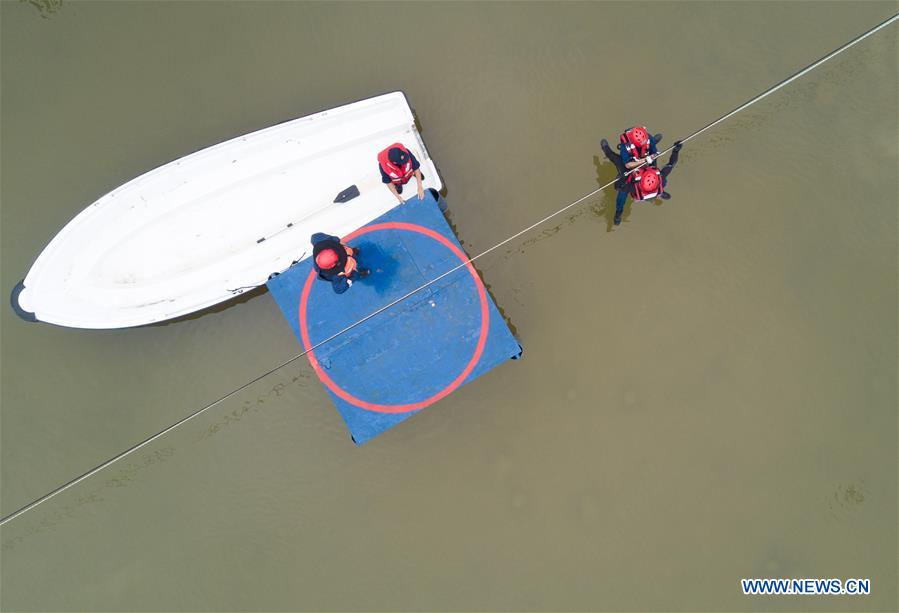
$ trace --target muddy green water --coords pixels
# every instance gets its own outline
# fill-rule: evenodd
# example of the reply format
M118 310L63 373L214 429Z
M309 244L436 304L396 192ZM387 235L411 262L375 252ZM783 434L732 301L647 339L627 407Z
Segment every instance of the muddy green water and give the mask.
M160 441L1 528L3 611L469 610L897 610L897 29L894 25L793 85L687 145L671 180L672 201L629 208L623 226L611 228L611 190L478 264L525 348L525 360L504 365L361 449L353 447L325 392L305 363L285 368ZM58 230L93 199L142 172L207 145L282 121L387 91L406 91L446 182L452 221L468 251L476 253L613 178L611 165L598 163L599 140L639 121L673 139L689 133L894 13L897 3L771 3L386 4L54 2L2 2L2 289L7 293ZM4 303L2 310L2 511L4 515L298 352L298 344L269 294L183 321L133 330L85 331L21 323ZM873 593L866 597L745 597L741 577L869 577Z

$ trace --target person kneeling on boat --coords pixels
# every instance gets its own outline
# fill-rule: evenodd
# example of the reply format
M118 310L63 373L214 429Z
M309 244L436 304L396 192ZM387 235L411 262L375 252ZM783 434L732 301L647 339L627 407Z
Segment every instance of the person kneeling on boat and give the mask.
M317 233L312 236L311 241L313 245L313 266L317 273L319 279L330 282L335 292L339 294L343 293L352 286L353 282L368 275L370 271L360 267L358 260L360 253L360 249L351 247L342 243L338 237L333 236L322 233Z
M417 194L419 199L423 199L424 195L423 180L424 176L420 170L420 164L413 154L400 143L394 143L382 151L378 155L379 168L383 182L398 200L401 204L405 202L402 196L403 187L414 176L417 183Z

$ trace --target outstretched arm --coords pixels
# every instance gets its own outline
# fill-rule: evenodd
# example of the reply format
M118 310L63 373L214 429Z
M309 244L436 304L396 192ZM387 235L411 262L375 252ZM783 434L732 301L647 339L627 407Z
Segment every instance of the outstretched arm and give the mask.
M387 184L389 191L396 197L400 204L402 204L405 202L401 195L397 192L395 185L392 182Z
M417 189L418 197L421 201L424 197L424 192L422 178L422 174L419 170L415 170L414 175L416 179L417 185Z
M396 197L400 204L404 203L404 201L400 194L397 191L395 186L392 181L391 177L389 176L379 164L379 169L382 181L388 188L391 193Z
M637 158L625 163L625 167L629 170L635 168L640 165L644 163L645 159L643 158Z
M669 159L667 163L661 171L662 177L667 177L673 169L678 162L679 152L683 145L680 141L675 142L673 150Z

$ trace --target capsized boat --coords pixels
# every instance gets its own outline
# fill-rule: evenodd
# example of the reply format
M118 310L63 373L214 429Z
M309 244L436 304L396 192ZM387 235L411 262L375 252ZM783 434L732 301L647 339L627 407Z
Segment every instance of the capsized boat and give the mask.
M49 243L11 295L12 306L22 318L78 328L122 328L148 324L187 315L225 301L265 283L270 276L311 255L310 236L318 231L343 237L399 205L381 181L377 160L378 152L399 141L419 159L426 189L442 190L442 182L418 132L412 111L403 92L393 92L282 123L198 151L137 177L98 199L74 218ZM405 190L414 195L414 181Z

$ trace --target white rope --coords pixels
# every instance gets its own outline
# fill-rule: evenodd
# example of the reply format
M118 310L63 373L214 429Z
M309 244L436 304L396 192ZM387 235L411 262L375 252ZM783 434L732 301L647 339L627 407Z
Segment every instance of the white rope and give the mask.
M121 459L147 445L169 432L247 388L262 379L322 346L451 274L467 266L476 260L488 254L599 193L616 182L617 178L543 218L509 237L425 283L316 344L309 349L287 360L160 431L28 504L0 519L0 526L86 479ZM899 19L899 13L890 18L772 87L680 141L684 143L694 138L702 133L768 96L854 45ZM639 169L645 162L625 173L627 175ZM671 150L673 146L659 153L656 157L663 155Z

